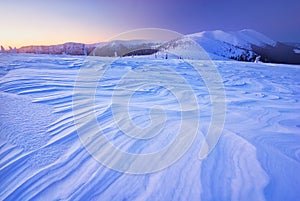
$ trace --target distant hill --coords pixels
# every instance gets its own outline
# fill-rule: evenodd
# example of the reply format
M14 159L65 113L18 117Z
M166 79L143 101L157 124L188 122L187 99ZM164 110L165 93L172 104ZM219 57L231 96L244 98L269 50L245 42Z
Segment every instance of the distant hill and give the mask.
M93 45L92 47L82 43L75 43L71 42L69 43L61 44L57 45L43 46L28 46L22 47L18 49L17 50L18 53L26 53L45 54L60 54L79 55L86 55L94 49Z
M121 40L114 40L116 41L111 41L103 44L99 46L91 52L91 55L96 56L110 56L108 57L122 56L143 55L152 54L158 51L160 46L160 45L164 43L160 41L137 40L131 40L127 41Z

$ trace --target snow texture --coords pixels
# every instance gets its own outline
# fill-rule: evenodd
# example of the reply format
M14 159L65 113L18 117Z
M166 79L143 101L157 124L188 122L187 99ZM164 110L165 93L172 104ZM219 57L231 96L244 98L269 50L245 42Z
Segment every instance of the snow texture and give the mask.
M133 96L131 113L134 123L144 126L148 123L149 102L166 105L170 115L163 135L156 140L143 141L129 140L113 123L110 96L116 84L126 72L142 70L159 72L158 66L170 68L189 81L194 90L199 102L201 117L201 125L199 129L199 136L185 155L170 167L152 174L136 175L125 174L108 169L99 163L87 152L79 139L74 125L72 113L72 97L74 82L80 68L86 62L85 57L44 55L1 54L0 59L0 185L0 200L168 200L234 200L241 201L245 200L295 201L299 199L300 173L300 82L299 77L300 65L249 63L230 61L214 61L222 77L226 92L227 114L225 128L217 146L205 160L199 160L197 156L201 145L201 135L207 131L210 119L210 98L204 82L186 62L176 59L163 59L151 57L131 58L121 58L114 62L111 69L100 82L95 97L97 119L105 129L107 137L122 149L136 153L146 153L162 147L175 137L179 122L178 104L172 95L165 89L152 86L142 89ZM97 57L90 61L94 64L103 62L106 58ZM130 88L135 82L127 82L124 87ZM246 36L252 36L252 32L240 32ZM167 73L164 78L169 79ZM175 84L181 85L174 80Z

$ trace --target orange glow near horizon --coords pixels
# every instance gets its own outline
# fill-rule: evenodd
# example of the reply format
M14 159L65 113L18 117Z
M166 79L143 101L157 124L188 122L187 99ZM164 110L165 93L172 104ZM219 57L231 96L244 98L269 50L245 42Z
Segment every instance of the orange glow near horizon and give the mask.
M13 48L15 47L18 48L25 46L46 45L54 45L61 44L69 42L75 42L89 44L95 43L112 40L136 40L140 39L147 40L170 40L175 38L179 36L179 33L174 32L170 31L165 31L158 29L151 29L139 29L127 31L119 33L107 34L106 35L94 32L90 35L79 30L72 30L68 32L46 32L43 34L41 34L41 30L32 31L28 32L20 31L20 34L17 35L18 31L5 30L0 33L0 44L7 50L9 46ZM135 36L139 36L138 38Z
M1 10L0 15L0 44L7 50L9 46L19 48L23 46L40 45L52 45L61 44L69 42L76 42L88 44L96 43L110 40L114 38L119 40L118 35L130 30L143 27L153 27L150 25L145 25L145 21L150 19L145 17L136 17L139 15L143 16L144 12L137 8L142 8L143 4L133 2L120 6L120 2L113 2L109 3L96 0L63 0L47 0L43 1L31 0L12 0L8 1L1 1L0 6ZM145 38L135 38L134 35L126 34L126 38L122 40L135 39L152 39L149 35L145 34ZM159 16L154 15L150 18L155 22L162 21ZM159 40L159 34L153 37ZM128 11L133 8L133 4L136 8L129 12Z
M75 42L89 44L105 41L107 37L91 37L88 39L85 37L74 37L70 36L62 37L51 37L50 41L49 38L40 37L33 40L29 38L26 40L28 38L21 36L15 35L15 37L7 37L5 40L2 40L2 34L0 34L1 39L0 41L0 45L4 47L7 50L9 46L13 48L15 47L18 48L25 46L47 45L52 45L63 44L69 42ZM14 35L10 34L10 36ZM67 40L65 39L68 38Z
M60 1L56 0L48 1L37 1L31 0L25 1L17 0L1 1L0 4L1 9L0 16L0 45L2 45L6 50L9 46L19 48L23 46L36 45L49 45L62 44L68 42L78 42L87 44L101 42L107 40L112 36L117 34L125 28L112 25L111 21L107 21L105 16L101 16L104 12L99 9L99 6L92 6L86 1L81 1L81 4L78 4L79 1Z
M80 31L80 29L76 30L69 29L68 31L56 31L55 32L56 28L52 29L54 31L48 30L50 31L37 30L33 29L24 31L16 28L12 29L1 30L0 35L0 45L7 49L9 46L19 48L23 46L38 45L51 45L62 44L68 42L75 42L84 43L88 44L95 43L107 40L110 37L109 34L103 34L95 32L91 33Z

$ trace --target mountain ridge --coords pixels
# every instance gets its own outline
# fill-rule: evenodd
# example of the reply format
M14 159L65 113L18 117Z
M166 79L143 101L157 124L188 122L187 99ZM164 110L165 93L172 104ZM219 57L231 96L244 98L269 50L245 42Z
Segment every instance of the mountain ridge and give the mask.
M185 35L182 37L168 42L160 41L138 40L119 40L89 44L71 42L55 45L41 46L26 46L16 49L11 48L7 51L1 45L1 53L23 53L46 54L88 55L113 57L118 56L128 56L154 54L158 52L174 52L174 45L177 49L176 51L180 58L180 54L187 50L192 48L186 39L194 41L204 49L212 59L220 60L221 59L227 60L229 59L241 61L256 61L293 64L300 64L300 48L298 47L276 41L252 29L244 29L239 31L232 31L226 32L221 30L209 31L204 31L192 34ZM190 60L191 58L198 59L192 56L191 55Z

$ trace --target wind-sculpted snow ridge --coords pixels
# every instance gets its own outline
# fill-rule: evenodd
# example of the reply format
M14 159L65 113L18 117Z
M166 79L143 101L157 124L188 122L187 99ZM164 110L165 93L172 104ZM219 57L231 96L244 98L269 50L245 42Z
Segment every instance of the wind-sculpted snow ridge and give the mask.
M102 166L86 150L79 139L74 124L72 109L73 86L80 68L87 62L94 66L105 62L105 58L94 58L87 61L84 57L38 55L0 55L1 76L0 81L0 179L0 200L213 200L219 201L226 200L298 200L300 195L299 189L300 177L300 122L300 82L299 78L300 66L277 64L248 63L229 61L215 61L223 80L226 91L227 117L223 133L216 147L205 160L199 160L198 155L203 139L202 135L207 131L211 113L210 96L202 79L198 77L194 69L183 60L173 59L155 59L151 57L133 58L121 58L114 62L111 68L99 82L95 95L95 108L86 107L82 112L83 118L91 113L95 113L99 123L105 132L105 136L116 146L124 150L139 154L160 149L173 140L180 121L180 109L174 97L168 90L152 85L144 86L132 96L130 114L134 123L142 127L150 123L148 116L150 105L165 105L168 119L161 135L149 140L133 140L123 134L114 123L112 115L111 95L122 75L130 71L153 71L154 76L158 71L162 73L167 81L171 77L167 74L175 71L189 82L198 99L200 111L200 127L194 143L185 155L171 166L155 173L136 175L120 173ZM123 83L128 88L135 86L134 79ZM161 70L158 66L172 69L172 71ZM180 86L180 81L172 80L176 86ZM88 127L92 126L88 120L83 126Z

